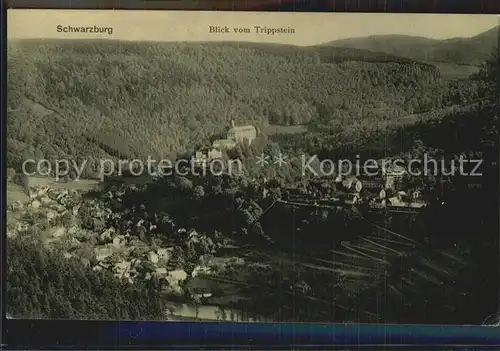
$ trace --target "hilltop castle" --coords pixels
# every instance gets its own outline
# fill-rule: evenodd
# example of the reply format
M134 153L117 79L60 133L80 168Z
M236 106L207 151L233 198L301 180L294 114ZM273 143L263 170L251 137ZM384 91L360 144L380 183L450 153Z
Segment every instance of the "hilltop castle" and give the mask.
M226 139L215 140L212 145L212 149L206 148L197 151L193 156L194 161L201 164L206 161L222 158L222 150L233 149L237 144L246 142L250 145L257 136L257 130L253 125L235 126L234 120L233 120L230 127L227 132Z
M226 139L215 140L212 146L219 149L230 149L235 147L237 143L242 143L246 141L250 145L257 136L257 132L256 128L252 125L236 126L234 120L231 120L231 126L226 135Z

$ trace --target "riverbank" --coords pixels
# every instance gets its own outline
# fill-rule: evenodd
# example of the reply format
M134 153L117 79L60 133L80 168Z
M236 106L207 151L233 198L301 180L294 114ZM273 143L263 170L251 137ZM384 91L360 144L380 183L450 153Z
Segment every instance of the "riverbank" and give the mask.
M264 318L257 318L248 316L245 312L230 308L225 308L218 306L206 305L182 304L172 304L167 311L168 321L211 321L244 322L269 322Z

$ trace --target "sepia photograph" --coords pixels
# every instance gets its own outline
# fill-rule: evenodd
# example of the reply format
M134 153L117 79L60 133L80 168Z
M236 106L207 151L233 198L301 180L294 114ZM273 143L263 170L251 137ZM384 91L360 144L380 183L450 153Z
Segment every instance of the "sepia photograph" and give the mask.
M165 11L45 10L9 9L7 15L7 211L6 216L7 270L6 309L8 318L37 319L357 323L489 325L499 324L499 215L498 128L500 20L497 15L464 15Z

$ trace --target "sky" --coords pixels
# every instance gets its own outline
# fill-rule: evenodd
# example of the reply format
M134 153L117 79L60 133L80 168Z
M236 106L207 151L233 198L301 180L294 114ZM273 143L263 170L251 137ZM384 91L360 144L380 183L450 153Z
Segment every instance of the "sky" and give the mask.
M496 15L426 14L320 13L238 12L114 10L43 10L9 9L7 13L7 39L38 38L140 40L163 41L241 41L279 43L298 45L302 46L319 44L339 39L391 34L419 36L437 39L445 39L459 37L471 37L500 25L500 17ZM90 26L113 27L112 35L104 33L57 33L57 25L66 26ZM294 28L295 34L284 33L272 35L256 33L254 26ZM209 33L209 26L228 26L230 33L219 34ZM234 28L250 27L251 33L239 34L234 32Z

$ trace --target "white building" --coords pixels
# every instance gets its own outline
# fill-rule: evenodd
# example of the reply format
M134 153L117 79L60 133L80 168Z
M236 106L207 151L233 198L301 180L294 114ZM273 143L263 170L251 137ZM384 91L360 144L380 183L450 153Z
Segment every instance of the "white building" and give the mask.
M148 255L148 259L151 263L156 264L154 263L158 263L159 259L159 256L154 252L149 252Z
M257 132L256 128L252 125L236 126L235 125L234 121L231 121L231 127L227 133L227 139L233 140L237 143L241 143L246 140L250 145L257 136Z

